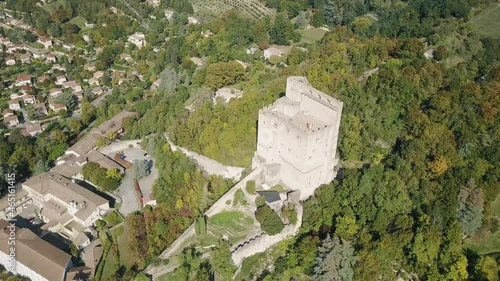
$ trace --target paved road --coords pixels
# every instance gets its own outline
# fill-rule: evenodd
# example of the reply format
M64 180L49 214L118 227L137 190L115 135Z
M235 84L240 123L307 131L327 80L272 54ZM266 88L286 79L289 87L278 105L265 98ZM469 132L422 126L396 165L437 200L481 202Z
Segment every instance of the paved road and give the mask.
M112 89L108 89L108 91L97 98L93 101L90 103L95 107L97 107L103 104L106 96L111 94L112 93Z

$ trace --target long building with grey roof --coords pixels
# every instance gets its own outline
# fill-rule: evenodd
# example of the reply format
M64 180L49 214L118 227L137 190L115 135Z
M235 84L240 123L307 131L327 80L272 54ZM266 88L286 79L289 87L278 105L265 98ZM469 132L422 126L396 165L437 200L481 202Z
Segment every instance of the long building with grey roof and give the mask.
M15 244L9 243L12 229L8 227L9 223L4 220L0 220L0 263L6 268L17 274L28 277L33 281L61 281L65 280L66 273L72 265L71 256L58 248L40 238L28 229L15 228ZM15 259L11 259L11 247L15 249Z

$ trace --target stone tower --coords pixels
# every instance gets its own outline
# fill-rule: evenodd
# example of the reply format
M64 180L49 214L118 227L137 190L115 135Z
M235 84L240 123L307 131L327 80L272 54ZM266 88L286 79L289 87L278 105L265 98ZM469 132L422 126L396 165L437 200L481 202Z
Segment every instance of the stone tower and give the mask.
M340 121L343 103L313 88L305 77L292 76L287 78L286 95L275 102L259 111L257 149L252 160L252 169L261 168L261 174L258 183L267 189L277 184L281 184L288 190L300 190L300 199L304 200L313 195L316 188L333 180L336 175L334 168L338 162L336 154Z

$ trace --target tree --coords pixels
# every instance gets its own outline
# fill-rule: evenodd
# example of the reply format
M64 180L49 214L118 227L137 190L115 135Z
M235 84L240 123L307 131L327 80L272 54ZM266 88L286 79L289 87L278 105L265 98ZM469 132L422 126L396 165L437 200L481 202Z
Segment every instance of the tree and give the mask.
M347 239L353 236L359 230L359 226L356 223L356 218L351 214L347 214L349 215L340 216L336 218L336 227L335 234L344 239Z
M447 58L448 56L448 50L446 46L439 46L434 53L434 58L437 60L443 60Z
M448 168L448 164L446 159L442 156L437 156L432 160L427 163L427 166L430 172L430 174L434 177L438 177L445 173Z
M290 21L288 19L283 13L276 14L275 20L273 26L269 32L270 38L271 38L271 42L280 45L290 45L290 41L292 39L294 28Z
M209 88L213 90L219 89L224 86L231 85L244 78L245 72L242 66L238 63L234 61L229 62L223 62L211 64L207 67L207 69L205 81L205 85Z
M470 180L467 184L462 187L458 195L459 205L457 212L457 217L461 223L463 230L465 234L471 236L481 227L483 219L484 202L483 193L482 189L478 188L475 183L474 180Z
M210 263L215 271L220 275L223 280L230 280L237 268L233 263L231 258L231 254L229 248L229 243L226 241L220 241L217 247L213 248L213 251L211 255Z
M256 186L255 181L251 180L249 181L247 181L246 186L246 191L250 194L256 194Z
M146 176L149 174L149 169L148 160L141 160L137 159L133 161L134 180L135 179L136 181Z
M276 212L266 205L264 205L257 208L255 216L261 225L261 229L265 232L270 235L275 235L281 232L284 227L284 225L281 219Z
M74 118L70 118L72 119L68 120L68 128L70 129L75 133L79 133L81 129L82 125L80 119Z
M65 104L69 111L70 110L74 110L76 107L78 103L77 98L70 92L63 92L63 93L58 95L56 99L56 102Z
M34 173L36 174L40 174L48 171L49 168L46 162L42 159L39 159L35 166Z
M81 103L81 120L84 125L89 125L91 121L95 118L96 114L96 110L94 106L90 103L85 101Z
M316 260L316 265L314 268L314 280L325 281L333 280L337 281L346 280L353 280L354 272L354 267L359 258L354 255L354 249L349 242L336 236L335 235L332 239L329 234L322 242L321 245L318 249L318 254Z
M287 64L292 65L297 65L301 63L307 56L307 51L299 49L300 48L294 47L293 47L287 57Z

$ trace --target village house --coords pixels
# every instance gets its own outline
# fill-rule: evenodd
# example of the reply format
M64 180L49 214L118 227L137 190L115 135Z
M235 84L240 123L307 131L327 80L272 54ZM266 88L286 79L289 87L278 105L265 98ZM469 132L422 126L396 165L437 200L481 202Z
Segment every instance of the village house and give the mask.
M154 8L159 7L160 3L160 0L147 0L146 2L154 7Z
M190 60L196 65L198 66L202 66L204 65L204 61L200 58L196 57L192 57Z
M14 116L11 116L4 118L4 122L7 126L11 127L15 126L19 124L19 120L17 116L16 115L12 115Z
M31 93L33 89L31 86L32 85L24 85L20 87L20 91L22 94L23 95Z
M37 101L35 97L36 96L30 95L26 95L22 97L24 105L34 104L38 102Z
M8 46L12 44L12 43L8 38L0 37L0 44L6 46Z
M15 53L15 52L20 50L24 50L26 49L25 45L21 45L23 44L19 45L9 45L7 48L7 53L11 53L9 54Z
M27 64L31 63L31 57L29 53L25 53L27 54L23 54L19 55L19 58L22 64Z
M132 57L130 55L123 53L121 54L120 55L120 59L127 61L129 63L133 61Z
M227 103L232 99L238 99L242 97L243 95L243 91L237 89L225 87L217 90L214 95L212 101L213 99L214 104L217 104L217 100L221 100L223 103Z
M41 133L44 129L40 123L28 123L25 128L26 134L27 135L31 136L35 136Z
M96 70L96 66L95 63L88 63L84 65L84 69L88 71L94 71Z
M20 92L17 92L10 94L10 99L12 100L16 100L24 96L24 93Z
M72 46L68 44L64 44L63 43L62 48L67 51L71 51L72 47Z
M193 17L189 16L188 15L187 21L188 19L188 24L200 24L199 20Z
M49 94L49 95L51 98L55 98L60 94L62 94L62 89L58 88L52 88L54 89L50 89Z
M33 58L38 59L43 57L44 55L41 51L37 50L32 50L30 51L33 57Z
M268 48L269 49L264 50L264 58L268 60L273 56L282 57L284 53L280 50L276 48L272 47Z
M48 38L44 37L39 37L37 41L39 43L43 45L45 49L49 49L47 48L52 47L52 40Z
M90 78L88 81L88 83L91 87L98 86L99 86L99 83L98 79L97 79L93 77L94 78Z
M82 90L82 88L79 83L73 80L71 81L64 82L63 85L62 83L63 89L70 88L71 88L73 92L83 91Z
M49 76L45 75L41 75L43 76L39 76L37 79L37 83L39 84L43 84L45 81L49 81L50 77L49 79Z
M73 92L73 94L79 101L83 100L84 97L83 92L84 91L77 91Z
M13 110L8 108L9 109L4 109L2 113L3 117L5 118L11 116L15 115L14 114L14 111Z
M104 77L104 72L102 71L97 71L93 74L93 78L98 79L100 79Z
M16 81L15 86L20 87L24 85L31 85L31 76L22 74L20 74L19 76L18 74Z
M57 61L57 60L56 56L51 54L47 54L46 56L45 54L45 61L49 63L56 63Z
M57 103L51 100L49 100L49 108L52 110L57 113L62 110L67 110L67 108L65 104L61 103Z
M16 227L15 231L16 235L16 244L15 266L17 274L27 277L31 280L35 281L56 280L63 281L69 268L72 267L72 260L70 255L37 236L37 235L27 228L20 228ZM2 220L0 222L0 263L6 268L11 267L10 248L8 241L10 241L10 233L9 222Z
M172 10L167 9L164 11L164 15L167 20L171 20L174 14L174 11Z
M21 109L20 105L18 100L11 100L7 103L9 104L9 109L16 111Z
M259 49L255 47L254 47L250 47L246 49L246 54L253 54Z
M60 75L56 77L56 81L53 83L56 85L63 85L63 83L67 81L67 79L65 75Z
M213 33L209 30L205 31L201 31L201 35L205 37L206 38L207 38L214 35L214 33Z
M161 80L162 82L161 78L156 79L153 83L152 82L151 89L155 89L159 87L161 84Z
M66 72L66 69L60 65L58 64L54 64L51 69L54 70L58 70L62 72Z
M38 116L43 116L48 114L47 108L46 107L44 103L37 103L33 105L34 111L34 113Z
M100 87L94 87L92 90L92 94L95 95L100 95L104 93L103 89Z
M6 65L11 66L16 64L15 58L11 56L7 57L5 61Z
M142 33L136 32L128 37L128 42L129 42L137 46L139 49L145 46L146 44L145 35Z

